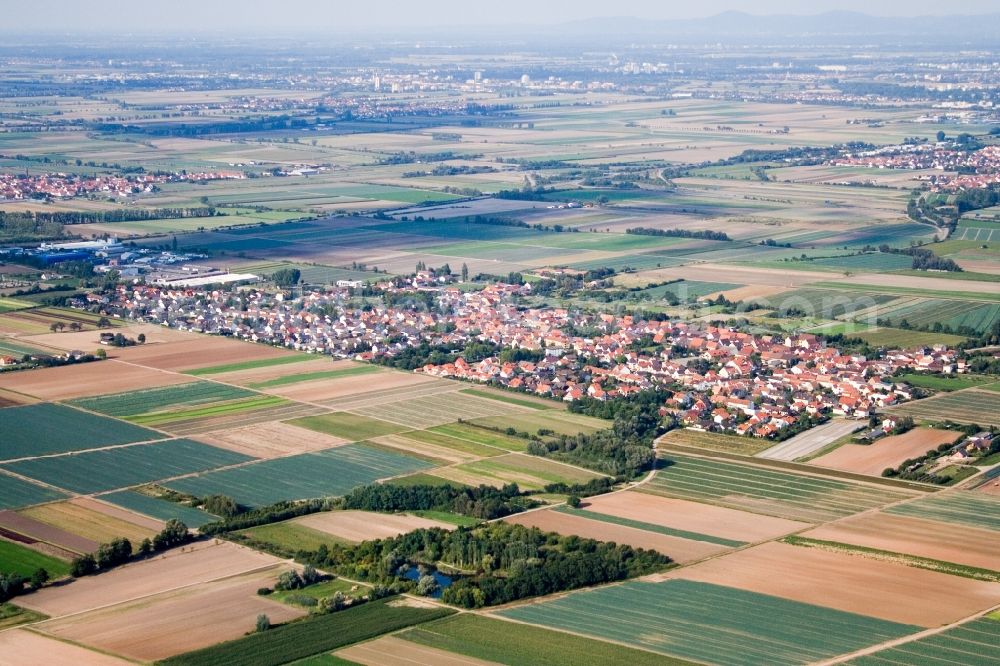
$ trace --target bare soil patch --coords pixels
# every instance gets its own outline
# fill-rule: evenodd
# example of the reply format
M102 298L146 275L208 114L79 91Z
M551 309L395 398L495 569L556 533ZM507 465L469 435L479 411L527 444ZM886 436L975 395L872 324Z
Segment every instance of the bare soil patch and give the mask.
M349 661L367 666L492 666L495 662L486 661L410 642L394 636L385 636L376 640L349 647L334 654Z
M197 437L209 444L258 458L267 459L331 448L348 443L348 440L302 428L286 423L273 421L230 430L221 430Z
M41 662L48 666L129 666L131 662L48 637L26 629L12 629L0 633L0 653L4 666L38 666ZM44 654L44 660L39 658Z
M43 623L38 627L47 633L141 661L153 661L239 637L254 629L256 616L266 614L273 623L283 623L304 615L304 610L256 595L257 588L274 585L281 568L275 567L269 571L247 574L162 594L67 618Z
M662 578L679 578L738 588L903 623L932 627L953 622L1000 603L1000 585L856 556L774 542L770 542L664 574Z
M655 550L681 563L692 561L727 550L725 546L660 534L630 527L616 525L579 516L566 514L549 510L539 510L515 515L505 519L506 522L532 527L567 535L577 535L581 537L630 545L634 547Z
M285 356L291 353L274 347L207 335L187 336L182 340L162 345L145 345L121 349L119 355L124 360L155 368L179 371Z
M635 279L662 281L681 278L691 280L738 283L749 285L759 285L790 288L818 281L831 280L831 274L827 272L801 271L775 271L771 269L705 263L707 264L691 264L677 267L643 271L635 274Z
M314 402L321 402L388 389L413 386L440 381L435 378L424 375L400 372L383 372L343 377L338 379L318 380L299 383L282 387L276 387L265 391L295 400Z
M208 541L189 546L175 549L149 559L124 566L103 574L82 578L63 586L46 588L30 595L19 598L19 605L38 611L55 618L170 591L178 587L202 583L271 566L280 561L276 558L224 541Z
M211 379L222 382L244 385L259 382L263 382L287 376L318 372L334 371L354 367L355 363L348 360L333 361L327 358L293 363L276 365L211 375Z
M786 519L750 513L718 506L636 492L626 491L586 499L583 504L587 510L605 514L718 537L749 542L755 542L774 538L806 528L808 524Z
M436 528L453 529L453 525L416 516L401 514L388 514L360 511L334 511L317 513L298 519L296 523L349 541L356 542L397 536L417 529Z
M953 431L938 430L926 428L915 428L903 434L886 437L867 445L849 443L841 446L829 453L812 460L811 464L845 471L878 476L885 468L898 466L904 460L921 456L941 444L953 442L959 434Z
M971 566L996 570L1000 568L1000 533L968 526L884 513L873 513L852 517L822 526L801 535L810 538L846 543Z
M394 434L371 440L375 443L394 448L403 452L430 457L448 464L462 463L477 460L480 456L462 452L444 447L417 441L402 435Z
M173 385L190 382L192 378L110 360L61 367L47 368L11 373L0 376L0 387L29 394L44 400L63 400L163 386Z
M34 335L27 339L32 345L41 345L67 351L76 350L91 352L101 346L99 342L101 330L87 327L91 329L78 332L47 333ZM183 332L151 324L136 324L117 328L104 330L116 333L120 333L129 338L137 338L140 333L146 335L146 345L152 347L156 345L190 339L188 335ZM114 348L106 348L110 357L116 356L122 350Z

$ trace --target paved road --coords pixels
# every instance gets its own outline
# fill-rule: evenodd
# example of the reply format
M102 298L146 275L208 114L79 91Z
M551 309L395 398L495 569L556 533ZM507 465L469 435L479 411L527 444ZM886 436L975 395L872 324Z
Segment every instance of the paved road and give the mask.
M806 456L818 450L858 428L868 424L864 421L841 419L832 419L831 421L806 431L757 454L757 457L779 460L790 461Z

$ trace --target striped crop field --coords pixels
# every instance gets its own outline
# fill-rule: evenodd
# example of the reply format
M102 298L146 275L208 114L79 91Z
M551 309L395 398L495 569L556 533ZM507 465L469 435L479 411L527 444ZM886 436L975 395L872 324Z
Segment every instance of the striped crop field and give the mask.
M981 666L1000 663L1000 618L986 616L965 623L951 629L850 660L846 664L853 666L954 666L958 665Z
M743 546L746 542L678 529L598 512L571 508L567 506L557 506L554 511L621 526L630 527L660 534L698 541L706 542L733 548Z
M0 473L0 510L9 509L15 509L36 504L62 499L67 496L62 492L20 479L16 477Z
M120 421L77 410L66 406L47 403L0 409L0 432L2 436L0 459L7 460L33 456L82 450L165 438L160 433Z
M730 462L669 454L664 460L666 466L659 470L651 482L643 485L638 490L664 496L705 502L742 510L811 522L824 522L910 497L908 493L839 480L821 478Z
M251 391L219 383L200 381L190 383L100 396L75 400L73 404L88 410L116 417L130 417L167 411L184 407L237 399L256 395Z
M352 444L317 452L274 459L230 469L177 480L166 484L169 488L199 496L224 494L247 506L262 506L284 500L294 500L343 495L356 487L379 480L429 468L431 464L416 458L360 444Z
M497 613L502 617L618 642L663 654L724 666L755 666L794 665L818 661L914 633L922 628L718 585L680 580L669 580L657 583L635 581L571 594L546 602L520 606Z
M413 428L426 428L462 420L469 420L509 414L513 412L528 411L530 409L503 401L480 397L459 392L451 392L445 400L438 396L429 396L352 410L356 413L382 420L409 426Z
M970 424L977 423L982 426L1000 425L1000 392L969 389L909 402L892 409L893 413L911 416L915 418L934 421L947 419L956 422Z
M928 496L915 501L889 507L885 511L889 513L950 523L955 523L993 530L1000 531L1000 497L981 493L962 491L956 491Z
M183 522L190 528L196 528L219 519L218 517L205 511L176 502L160 499L129 490L125 490L98 496L101 500L150 517L165 521L172 519L177 519Z
M241 454L189 440L178 439L146 444L100 449L67 455L28 459L2 465L9 471L61 488L81 493L90 493L118 489L200 471L246 462L252 459Z

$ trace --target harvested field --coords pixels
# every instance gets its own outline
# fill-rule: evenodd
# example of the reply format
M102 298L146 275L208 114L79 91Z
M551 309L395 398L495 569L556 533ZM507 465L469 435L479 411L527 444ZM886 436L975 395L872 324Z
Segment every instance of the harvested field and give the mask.
M79 579L67 586L46 588L18 600L21 606L41 612L54 618L121 603L174 590L181 586L193 585L270 567L280 562L277 558L231 543L215 540L168 551L152 558L125 565L108 572Z
M37 627L48 634L137 660L148 661L157 660L243 636L254 628L257 615L266 614L274 624L279 624L303 616L306 611L256 595L257 588L273 585L280 570L276 567L267 571L251 573L184 588L66 618L45 622Z
M905 403L891 410L892 413L911 416L917 419L936 421L950 420L965 424L977 423L983 426L1000 426L1000 392L987 391L976 389L968 389L939 395L929 398Z
M594 520L578 514L569 514L550 509L544 509L517 514L505 518L505 522L531 527L536 527L546 532L556 532L566 535L576 535L585 538L631 545L632 547L654 550L668 556L676 562L685 563L725 551L727 547L722 545L671 536L627 526L610 524L600 520Z
M285 363L220 373L212 373L210 376L212 380L245 386L308 373L331 371L356 366L353 361L333 361L325 359L310 359L293 363ZM206 374L203 370L200 374Z
M474 423L504 430L508 427L513 427L519 431L534 434L540 429L547 429L559 434L574 435L580 433L590 433L609 428L612 424L608 421L592 417L555 410L524 410L515 413L511 413L501 416L478 419Z
M296 523L334 536L347 541L356 542L392 537L419 529L435 528L452 529L453 525L416 516L404 514L390 514L361 511L333 511L316 513L297 519Z
M773 538L806 528L808 524L784 519L739 511L723 507L631 491L589 497L583 502L587 511L641 521L679 530L701 533L722 538L748 542L754 542Z
M81 554L94 552L100 544L100 540L89 538L81 532L74 533L64 529L62 525L49 521L43 522L37 513L41 512L47 514L58 513L58 509L54 511L45 511L51 506L59 506L65 503L59 503L41 506L18 513L8 510L0 511L0 528L28 537L36 541L41 541L69 551Z
M131 666L132 662L48 637L27 629L12 629L0 633L0 651L6 666L39 666L39 655L45 655L45 666Z
M0 410L0 432L4 433L4 445L0 457L6 461L33 456L82 450L100 447L163 439L164 435L151 430L112 419L91 414L72 408L50 403L42 403Z
M300 550L310 550L314 551L325 545L328 549L341 545L345 546L346 542L326 533L304 526L295 521L283 521L237 531L238 535L251 539L254 547L259 547L264 544L284 550L289 553L294 553Z
M988 494L963 491L952 491L942 494L923 497L918 500L889 507L886 511L893 514L971 526L991 530L1000 531L1000 497Z
M931 627L955 621L1000 604L1000 585L841 553L771 542L687 567L661 576L728 586L854 613L862 613L889 621ZM914 590L920 590L920 603L914 603Z
M868 513L821 526L800 535L809 538L845 543L981 568L1000 569L1000 534L987 530L886 513Z
M794 666L807 662L814 662L913 633L918 627L727 587L683 580L668 580L656 583L635 581L578 592L543 602L518 606L498 613L502 617L534 625L540 625L635 646L657 653L725 666Z
M249 506L259 506L292 499L305 499L341 495L360 485L428 468L429 464L425 461L359 444L350 444L328 450L269 460L240 467L176 480L166 484L171 488L199 496L218 493L232 496L237 502Z
M339 399L346 398L353 402L370 398L375 402L379 393L383 391L427 384L441 386L443 381L423 375L392 371L385 371L372 374L343 377L336 379L325 379L302 382L285 386L273 387L267 390L270 393L291 399L330 405L338 409L351 409L350 403L340 403ZM445 386L456 389L460 387L446 381ZM398 397L394 394L391 399ZM406 394L405 390L400 394Z
M231 373L268 368L278 367L292 364L305 363L311 359L308 355L301 353L287 353L283 355L255 356L247 360L238 360L234 362L207 366L188 370L184 373L194 376L206 376L225 375Z
M779 460L792 461L809 455L853 432L864 427L863 423L845 419L833 419L828 422L798 434L757 454L758 457Z
M394 636L385 636L375 640L346 648L335 653L336 656L354 663L370 666L490 666L498 663L460 655L443 650L410 642Z
M149 522L161 525L171 519L178 519L190 528L197 528L207 523L214 522L220 518L202 510L179 503L147 496L134 491L126 490L98 496L101 501L91 500L95 503ZM85 501L88 498L75 498L74 502ZM115 507L124 507L116 510ZM153 518L144 518L149 515Z
M85 508L125 522L131 523L140 527L158 532L163 526L165 521L148 517L139 513L121 508L108 502L88 497L78 497L69 501L70 504Z
M681 278L689 280L724 282L754 286L764 286L790 288L806 285L811 282L831 279L830 273L814 271L776 271L772 269L722 264L698 264L679 267L643 271L630 276L628 280L622 282L622 286L631 286L633 281L658 282Z
M46 328L46 333L39 335L34 335L25 341L31 344L66 351L77 349L85 350L99 347L99 330L92 330L80 332L70 332L48 333ZM115 328L114 332L121 333L127 337L135 338L141 333L147 335L147 341L144 347L162 347L168 343L189 339L189 334L152 324L138 324ZM111 348L107 350L110 358L121 358L124 350L118 348Z
M537 457L513 453L501 456L432 471L431 474L453 481L475 486L483 484L499 487L509 483L516 483L523 489L538 490L549 484L562 482L568 484L583 483L603 475L597 473Z
M277 398L270 396L262 395L242 401L213 406L181 414L171 415L169 424L162 424L162 428L178 436L197 435L247 426L307 417L325 413L323 408Z
M505 416L513 413L530 412L535 413L534 409L486 398L482 398L456 391L449 394L446 399L436 396L429 396L361 408L352 408L353 412L390 422L421 429L462 420L470 421L481 418Z
M411 441L415 441L422 444L435 446L435 450L446 450L456 454L475 457L489 457L503 454L507 449L481 444L467 440L427 430L405 432L402 436Z
M879 476L884 469L896 467L905 460L919 457L941 444L954 442L961 434L954 431L936 430L928 428L915 428L901 435L885 437L867 445L850 443L842 445L833 451L811 461L814 465L875 476Z
M222 364L241 363L258 360L296 357L300 357L304 360L310 357L295 354L277 348L215 336L199 335L195 337L185 336L180 340L159 345L145 345L127 348L120 351L120 358L127 361L154 368L176 371L195 370L218 367Z
M215 446L256 458L267 459L332 448L346 443L350 440L331 436L283 422L266 422L241 428L222 430L199 436L199 440Z
M247 462L249 458L240 454L190 440L177 439L153 443L92 450L76 454L28 459L3 465L10 471L79 493L90 493L118 489L171 477Z
M707 502L742 510L809 522L824 522L909 497L908 493L863 484L799 474L720 460L688 457L671 454L664 459L668 466L659 470L651 481L641 486L640 491L671 497Z
M98 544L108 542L117 537L127 537L134 545L138 545L144 538L151 538L159 529L146 527L90 509L71 500L67 502L52 503L22 510L20 514L78 536L95 544L89 549L82 550L67 543L59 543L51 539L45 540L79 552L93 552Z
M420 457L426 457L442 464L452 464L463 463L477 460L483 456L464 452L460 449L453 447L447 447L421 441L406 435L389 435L372 440L375 444L396 449L402 452ZM501 455L503 451L496 449L487 449L487 455ZM467 444L471 448L478 445L456 440L460 444ZM424 431L412 431L416 434ZM436 435L443 438L444 436Z
M0 387L21 392L46 400L64 400L105 393L129 391L157 386L165 386L188 382L189 378L170 373L111 360L61 367L40 369L0 375Z

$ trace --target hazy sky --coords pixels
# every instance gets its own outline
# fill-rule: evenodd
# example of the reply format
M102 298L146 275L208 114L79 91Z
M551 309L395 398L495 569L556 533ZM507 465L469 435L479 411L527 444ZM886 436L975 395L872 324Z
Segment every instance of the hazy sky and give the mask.
M698 18L729 10L741 10L756 14L787 13L814 13L836 9L859 11L882 16L933 14L969 14L995 12L1000 8L998 0L808 0L619 0L613 3L606 0L374 0L364 1L318 0L15 0L3 2L1 31L153 31L321 31L461 25L557 23L570 20L610 16L632 16L651 19Z

